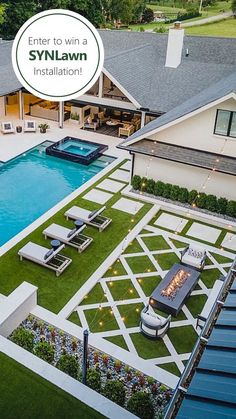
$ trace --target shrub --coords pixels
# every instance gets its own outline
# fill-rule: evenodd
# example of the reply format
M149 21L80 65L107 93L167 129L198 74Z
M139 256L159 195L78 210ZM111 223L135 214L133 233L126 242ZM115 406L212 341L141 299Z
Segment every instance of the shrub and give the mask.
M78 378L79 368L78 363L75 357L71 355L67 354L66 355L62 355L57 363L57 368L74 378Z
M168 183L164 184L163 197L168 199L169 198L170 198L171 191L172 187L172 185Z
M163 182L159 181L158 180L155 184L154 191L154 195L159 196L163 196L164 188L165 184Z
M155 181L152 179L148 179L147 181L147 185L146 190L148 193L153 194L154 192L155 185Z
M150 8L145 8L142 15L142 22L149 23L154 21L154 11Z
M135 190L139 190L141 186L141 177L137 175L135 175L134 177L133 175L132 181L132 185L134 189Z
M145 30L143 26L142 25L139 29L140 32L145 32Z
M219 198L217 201L217 212L224 215L225 213L226 215L227 203L227 199L223 198Z
M104 396L108 398L114 402L121 406L124 406L125 402L125 389L123 383L119 381L111 380L107 380L103 392Z
M206 206L206 194L204 193L199 193L197 196L196 201L196 205L200 208L205 208Z
M32 332L23 328L19 328L14 331L12 336L12 340L14 343L31 352L33 351L34 341L34 336Z
M228 201L226 210L226 214L231 217L236 217L236 202L231 200L232 201Z
M145 177L144 176L141 180L141 190L144 192L146 192L147 188L147 178Z
M150 419L154 418L154 409L150 397L148 393L141 392L137 392L132 395L127 404L127 409L131 412L138 416L139 418L144 419Z
M180 188L179 190L178 201L182 203L184 203L188 202L189 197L189 193L187 189L188 188Z
M35 346L34 350L34 354L45 361L49 363L52 363L54 359L54 350L50 344L45 341L41 342L40 342Z
M206 198L205 205L207 210L214 212L216 212L217 206L217 200L216 196L212 195L207 195Z
M196 199L196 198L198 194L199 193L195 190L191 190L189 193L188 203L191 205Z
M173 185L170 192L170 197L171 199L176 201L177 200L178 200L179 193L180 191L180 187L176 185Z
M87 385L94 390L98 392L102 391L101 390L101 376L100 372L93 368L89 368L87 372Z
M201 15L198 10L198 9L191 7L189 7L187 11L185 13L181 13L179 12L177 16L177 20L181 20L180 21L189 19L201 16Z
M153 32L158 33L165 33L166 31L166 29L164 25L160 25L160 26L153 29Z

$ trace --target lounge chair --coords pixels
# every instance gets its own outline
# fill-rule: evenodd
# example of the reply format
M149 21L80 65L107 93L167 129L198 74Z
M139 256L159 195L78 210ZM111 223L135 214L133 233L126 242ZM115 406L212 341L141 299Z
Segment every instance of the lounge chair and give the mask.
M204 268L207 256L206 251L205 249L201 247L194 244L189 244L184 250L180 252L181 254L181 262L182 264L196 268L198 270L202 271Z
M86 236L80 233L86 228L86 225L84 225L80 228L79 229L75 228L72 230L54 223L47 228L43 231L46 240L49 237L60 241L67 245L74 247L81 253L84 250L90 245L93 240L91 237Z
M15 133L15 130L13 126L12 122L2 122L1 125L1 130L3 134L14 133Z
M142 310L141 314L140 329L141 333L150 338L154 339L158 339L164 337L164 336L167 332L170 326L171 319L171 315L164 319L160 318L148 305Z
M28 242L23 248L19 250L18 255L20 256L20 260L26 259L38 264L55 271L57 277L69 266L72 261L73 260L58 253L66 246L63 244L56 249L57 250L47 248L39 245L32 242Z
M105 206L97 210L93 211L92 212L83 208L76 206L74 206L67 211L66 211L65 215L67 219L80 220L87 224L92 226L98 228L100 232L104 230L111 222L112 220L108 218L101 215L100 215L106 208Z
M24 123L24 132L36 132L36 122L32 120L25 120Z

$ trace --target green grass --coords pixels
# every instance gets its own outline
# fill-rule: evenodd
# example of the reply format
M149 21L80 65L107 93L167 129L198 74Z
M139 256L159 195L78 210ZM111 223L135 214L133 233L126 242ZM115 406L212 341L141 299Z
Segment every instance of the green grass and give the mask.
M82 305L93 304L105 302L107 301L107 299L101 286L100 283L97 283L93 289L92 289L88 295L86 295L82 302L79 304Z
M145 359L157 358L160 357L169 356L170 354L167 348L162 339L156 340L150 340L140 333L133 333L135 334L130 334L130 336L139 356Z
M159 276L153 276L149 277L143 277L138 279L138 281L146 296L150 297L153 291L158 285L161 281L163 279Z
M52 419L56 418L61 419L77 419L79 411L79 416L84 419L97 418L102 418L103 416L76 399L21 365L0 352L0 391L1 395L0 404L0 415L1 419L9 419L13 418L18 419Z
M111 265L105 274L104 273L104 278L111 277L113 277L127 275L127 273L123 265L120 261L119 258L112 266Z
M86 228L86 234L94 238L92 245L79 255L74 248L66 247L62 253L67 256L72 258L73 262L65 272L58 279L54 272L29 261L20 262L18 255L18 250L30 240L41 245L50 247L50 241L45 241L42 231L53 222L69 227L73 227L73 223L65 220L64 212L72 206L75 205L83 206L91 210L98 208L98 205L83 199L81 195L70 203L8 252L0 258L0 293L7 295L10 293L25 280L38 287L38 304L56 313L58 312L88 279L128 233L129 229L134 227L152 206L146 203L135 217L123 212L112 209L112 205L122 196L117 192L107 204L107 208L104 214L114 220L109 227L100 234L97 229L90 227ZM96 182L91 188L87 189L85 193L96 185ZM134 219L133 224L130 219Z
M150 251L165 250L170 249L170 247L162 236L150 236L148 237L143 237L142 239L143 241Z
M172 362L170 363L158 365L158 367L162 368L167 371L179 377L180 377L181 374L175 362Z
M194 318L196 318L201 312L207 300L207 296L203 294L199 295L196 295L190 296L185 304L191 313Z
M145 255L146 256L128 257L127 256L126 260L129 265L131 269L134 274L149 272L154 272L157 270L156 269L149 258L149 257Z
M171 239L172 242L177 249L186 248L188 244L178 240Z
M130 243L126 249L125 248L124 254L136 253L140 253L144 251L143 250L142 248L136 239L134 241Z
M213 269L205 270L202 272L200 277L202 281L208 289L213 287L216 280L220 278L221 273L218 269L214 268Z
M187 353L192 352L192 350L198 337L198 336L193 327L191 326L181 326L183 327L178 327L169 329L167 334L175 348L178 354L179 353Z
M119 329L119 327L116 321L114 316L111 312L111 307L104 307L100 310L99 308L95 309L92 309L84 310L84 314L88 323L90 331L94 333L98 332L102 332L106 331Z
M169 270L175 263L179 263L180 261L178 257L175 253L168 253L164 254L154 255L155 259L156 259L162 270Z
M172 316L171 319L172 323L174 321L176 321L186 320L186 317L183 311L182 312L182 309L176 317ZM157 309L154 309L155 313L163 317L167 318L168 316L168 314Z
M138 298L139 296L130 279L127 279L123 280L109 281L107 284L110 291L115 302L116 301L125 300L129 299Z
M144 304L140 303L132 304L121 305L117 306L117 307L125 325L128 328L135 327L139 326L140 320L140 314L143 308L144 308Z
M122 335L117 335L119 336L113 336L105 338L103 338L114 344L126 350L128 350L128 348L124 339Z
M233 261L233 260L223 255L219 254L218 254L211 252L211 254L217 262L221 264L228 263L232 263Z
M194 26L185 28L187 34L192 35L210 36L231 37L236 37L236 29L235 20L234 18L231 18L217 22L209 24L205 24L200 26Z
M79 326L82 327L82 325L78 314L77 311L74 311L69 317L67 320L72 321L70 322L74 323Z

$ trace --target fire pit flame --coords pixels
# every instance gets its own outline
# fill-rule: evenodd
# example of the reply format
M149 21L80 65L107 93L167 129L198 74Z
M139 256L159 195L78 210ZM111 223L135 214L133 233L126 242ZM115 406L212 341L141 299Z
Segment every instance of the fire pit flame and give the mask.
M161 295L169 299L174 299L178 291L184 284L190 275L189 273L182 269L181 268L171 280L167 286L168 287L164 288L161 292Z

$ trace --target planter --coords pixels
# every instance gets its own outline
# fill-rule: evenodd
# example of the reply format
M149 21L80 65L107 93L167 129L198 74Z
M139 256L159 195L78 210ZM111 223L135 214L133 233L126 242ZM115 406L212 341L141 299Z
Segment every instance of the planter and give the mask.
M79 120L73 119L70 118L69 120L71 124L76 125L80 124L79 123Z
M40 128L40 133L46 133L46 128Z
M16 132L19 133L23 132L22 131L22 126L17 126L16 128Z

